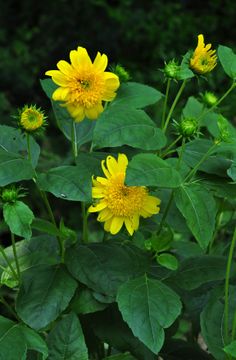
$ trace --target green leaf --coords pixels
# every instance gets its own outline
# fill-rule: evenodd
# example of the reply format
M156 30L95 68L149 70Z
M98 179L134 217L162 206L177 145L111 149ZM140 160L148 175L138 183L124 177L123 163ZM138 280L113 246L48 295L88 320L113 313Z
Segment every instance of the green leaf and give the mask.
M189 291L197 288L206 283L214 281L220 281L225 279L225 271L227 262L227 258L222 256L204 255L196 255L186 259L182 261L178 270L172 277L178 286ZM235 272L235 265L234 270Z
M112 296L116 294L118 287L124 282L131 278L138 276L146 271L149 265L149 258L145 253L134 246L116 243L94 243L87 245L77 245L67 250L65 260L68 269L75 278L95 291Z
M192 97L189 97L187 102L183 110L183 116L186 118L197 118L201 115L204 108L203 104L200 103L195 97L191 96Z
M229 344L226 346L225 346L223 350L224 350L226 354L231 356L236 357L236 340L233 341Z
M0 315L0 348L1 350L0 355L0 359L3 360L9 359L10 360L19 360L23 359L27 349L25 339L21 329L21 326L6 318Z
M49 334L47 340L49 351L49 355L48 360L88 360L88 353L84 338L83 332L78 317L73 313L71 313L66 315L60 320Z
M116 97L114 101L110 105L110 107L119 107L126 106L130 108L140 109L157 102L163 97L163 94L154 88L149 86L134 82L129 82L121 84Z
M168 269L173 270L177 270L178 266L178 261L177 259L174 255L170 254L164 253L157 256L157 262L161 265L167 268Z
M174 195L176 204L178 208L186 220L187 224L189 228L201 247L204 249L206 249L213 236L215 226L216 208L215 200L209 191L198 184L192 183L188 185L182 186L176 190Z
M85 288L78 290L77 294L74 297L70 305L70 308L77 314L87 314L103 310L106 308L106 304L104 304L96 300L93 295L90 289L86 288Z
M107 357L102 360L136 360L135 356L134 358L130 353L123 353L125 354L120 354Z
M148 186L154 186L168 188L176 188L181 185L182 181L180 174L170 165L165 161L153 154L138 154L132 158L128 165L127 171L126 180L127 185Z
M26 159L28 159L28 152L27 139L25 134L21 134L23 133L18 129L4 125L0 125L0 148L9 152L17 154L25 158ZM31 156L32 162L34 169L37 165L38 160L40 153L40 148L32 136L30 136L30 142Z
M60 129L68 140L71 140L72 128L73 124L75 126L76 136L75 140L78 147L92 140L93 130L96 122L86 119L85 119L80 123L75 123L72 119L66 108L61 106L59 102L52 101L52 105L59 129ZM52 93L59 87L50 79L39 80L44 91L49 98L52 99Z
M57 318L67 307L76 289L77 285L76 281L67 273L63 266L57 266L38 265L24 272L22 278L22 284L19 291L16 303L16 310L21 319L28 325L34 329L38 330L44 328Z
M32 223L31 228L39 231L43 233L44 233L55 236L60 236L61 234L57 227L55 225L48 221L43 219L37 218L35 218Z
M223 68L225 72L230 78L235 79L236 77L236 55L231 48L225 46L219 45L218 50L218 57Z
M5 203L3 206L3 213L4 219L13 234L29 239L31 237L32 233L31 228L30 226L34 218L34 214L33 213L27 205L22 202L17 200L13 203Z
M126 107L113 107L111 106L101 114L94 130L93 143L95 148L115 147L125 145L146 150L158 150L165 146L166 142L166 138L162 131L160 130L144 111Z
M236 182L236 161L234 161L231 166L227 171L228 176L232 179L233 179L234 182Z
M39 334L33 330L25 326L21 326L21 330L24 336L27 346L28 349L37 351L38 352L42 354L42 360L44 360L47 358L48 354L48 350L47 346L45 342Z
M168 328L177 318L181 311L181 303L177 294L171 289L159 281L157 280L149 279L146 275L132 280L130 280L121 286L118 291L117 298L118 305L124 320L126 321L134 334L136 336L152 351L156 354L158 353L162 346L164 341L164 332L163 328Z
M23 180L25 180L32 179L34 175L34 171L29 161L30 160L25 159L19 155L6 151L0 148L0 186L5 186L11 183L16 182Z

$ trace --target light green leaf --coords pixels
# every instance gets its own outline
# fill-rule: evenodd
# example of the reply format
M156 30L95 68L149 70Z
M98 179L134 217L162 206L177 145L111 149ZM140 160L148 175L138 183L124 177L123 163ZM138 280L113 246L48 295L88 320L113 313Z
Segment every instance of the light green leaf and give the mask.
M42 360L44 360L47 358L48 354L48 349L46 344L42 337L36 332L33 330L25 326L21 326L20 329L22 331L22 335L23 333L27 345L27 349L32 350L34 350L42 354Z
M49 355L48 360L88 360L88 353L84 338L83 332L78 318L74 313L71 313L66 315L60 320L49 334L47 340L49 351Z
M30 226L34 218L34 214L33 213L27 205L22 202L18 200L13 203L5 203L3 206L3 213L4 219L13 234L29 239L31 237L32 233L31 228Z
M218 50L218 57L223 68L225 72L230 78L235 79L236 77L236 55L231 48L225 46L219 45Z
M234 161L231 166L227 171L228 176L232 179L233 179L234 182L236 182L236 161Z
M170 165L165 161L153 154L138 154L129 162L127 170L126 181L127 185L148 186L154 186L168 188L176 188L180 186L182 181L180 174Z
M146 275L141 277L131 280L120 286L117 296L117 302L123 318L127 323L131 329L134 335L138 337L148 348L156 354L158 353L162 346L164 341L164 332L163 328L168 328L177 318L181 311L181 303L177 294L171 289L159 281L158 280L150 279Z
M93 143L96 148L114 147L126 145L146 150L158 150L165 146L166 142L166 138L162 131L160 130L144 111L126 107L113 107L111 106L101 114L97 122L94 130Z
M72 278L63 266L57 266L38 265L24 272L22 278L22 282L16 303L16 310L21 319L28 325L34 329L37 330L44 328L57 318L67 307L76 289L77 285L76 281Z
M14 360L18 360L23 358L26 353L27 348L25 339L23 334L21 330L21 326L6 318L0 315L0 360L7 360L5 359Z
M226 354L231 356L236 357L236 340L233 341L229 344L226 346L225 346L223 350L224 350Z
M34 171L29 161L30 160L25 159L19 155L9 152L1 148L0 149L0 186L5 186L11 183L18 182L18 181L32 179L34 175Z
M174 195L176 204L178 208L186 220L187 224L189 228L201 247L205 250L212 238L215 226L216 208L215 200L209 191L198 184L191 183L191 184L182 186L176 190Z
M157 262L161 265L167 268L168 269L173 270L177 270L178 268L178 262L177 258L174 255L170 254L164 253L157 256Z
M195 97L191 96L192 97L189 97L187 102L183 110L183 116L186 118L197 118L201 115L204 108L203 106Z
M120 107L125 106L137 109L140 109L157 102L163 97L163 94L154 88L149 86L134 82L129 82L127 83L123 83L118 90L117 95L115 99L110 105L112 107Z

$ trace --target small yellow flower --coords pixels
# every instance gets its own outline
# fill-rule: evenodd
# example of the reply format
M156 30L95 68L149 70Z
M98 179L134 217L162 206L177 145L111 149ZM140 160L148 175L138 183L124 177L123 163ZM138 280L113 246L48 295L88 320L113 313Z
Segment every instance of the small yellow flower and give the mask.
M23 109L19 112L19 124L21 128L27 132L34 132L45 125L45 120L46 118L43 111L39 108L38 108L34 105L25 105Z
M88 210L90 212L99 212L97 220L104 223L104 229L114 235L118 233L124 224L130 235L132 235L138 229L140 216L145 218L149 217L160 212L160 199L156 197L149 195L146 187L142 186L127 186L124 184L126 173L126 169L128 164L128 160L125 154L119 154L117 161L114 157L110 156L101 162L103 172L106 177L97 177L93 179L92 197L96 199L96 203L90 206Z
M63 102L69 112L76 122L80 122L86 117L89 119L93 120L97 119L100 113L104 110L102 101L108 102L112 101L116 95L115 91L117 90L120 84L118 76L110 72L105 71L108 63L108 59L106 55L98 52L93 64L88 54L86 49L82 47L78 47L78 49L70 51L70 58L71 64L61 59L57 64L58 70L51 70L46 72L46 75L51 76L53 81L59 86L54 92L52 96L53 100Z
M195 50L191 59L190 60L190 68L195 72L199 74L205 74L213 70L217 64L217 56L215 55L216 51L217 50L210 50L212 45L207 43L206 47L204 43L204 38L202 34L201 34L199 35L198 36L198 44Z

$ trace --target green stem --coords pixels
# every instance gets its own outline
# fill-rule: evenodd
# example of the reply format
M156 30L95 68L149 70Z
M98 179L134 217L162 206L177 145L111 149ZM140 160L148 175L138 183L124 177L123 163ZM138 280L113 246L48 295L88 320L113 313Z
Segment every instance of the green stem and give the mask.
M0 247L0 251L4 259L9 267L11 271L13 276L14 276L15 280L18 281L18 277L17 274L14 269L11 263L4 250L1 245Z
M223 198L220 204L218 212L216 218L216 223L215 230L213 234L212 238L209 244L208 251L209 255L211 253L212 247L216 238L218 231L220 228L223 215L223 208L225 199Z
M31 150L30 145L30 136L28 132L26 136L27 138L27 144L28 158L30 162L31 164L32 162Z
M232 330L232 334L231 339L232 341L235 340L236 330L236 310L234 313L233 321Z
M162 158L163 158L168 154L170 149L182 138L182 135L179 135L166 149L164 153L162 154Z
M183 91L186 85L187 80L184 80L180 87L178 92L171 107L166 120L165 124L163 128L163 132L165 133L166 131L170 120L173 112Z
M228 344L229 338L229 289L230 273L233 256L233 254L236 242L236 227L235 227L233 236L230 247L227 263L226 269L225 288L225 296L224 315L224 323L225 343Z
M196 119L199 120L210 112L218 106L230 93L235 87L236 86L236 82L234 80L232 84L229 88L221 98L210 108L205 112L204 112Z
M17 272L17 276L19 283L21 280L21 275L19 263L16 249L15 237L13 233L11 231L11 239L13 251L16 267Z
M167 106L168 98L170 87L171 80L170 77L167 81L167 83L165 97L163 108L162 118L161 125L161 129L165 128L164 127L165 121L166 110Z
M75 121L72 120L71 129L71 137L72 147L74 158L75 161L78 155L77 138L76 129L76 125Z
M185 182L189 180L194 176L198 169L201 164L206 160L213 150L217 145L218 144L213 144L203 156L199 161L193 168L186 177L184 181L185 181Z
M84 202L81 202L82 213L83 221L83 231L82 238L84 243L88 243L88 224L87 222L88 214L86 210L86 207Z

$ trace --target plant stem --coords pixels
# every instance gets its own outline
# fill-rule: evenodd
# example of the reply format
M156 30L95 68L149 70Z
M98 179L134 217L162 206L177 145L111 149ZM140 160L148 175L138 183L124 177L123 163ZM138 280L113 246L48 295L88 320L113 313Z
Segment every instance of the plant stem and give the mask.
M235 340L236 330L236 310L234 313L233 321L232 330L232 334L231 339L232 341Z
M203 156L199 161L193 168L186 177L184 181L186 182L186 181L191 179L194 176L198 169L201 164L206 160L213 150L217 145L218 144L213 144Z
M167 106L168 98L170 87L171 80L170 77L167 81L167 83L165 97L163 108L162 118L161 125L161 129L165 128L164 127L165 121L166 110Z
M183 91L185 87L187 80L184 80L180 87L178 92L174 100L169 112L165 123L163 129L164 134L166 131L170 120L173 112Z
M236 227L235 227L232 240L231 243L228 257L226 269L225 288L225 297L224 316L224 326L225 332L224 330L225 336L225 343L228 344L229 338L229 289L230 273L233 256L233 254L236 242ZM233 331L234 331L235 334L235 328Z
M164 153L163 153L161 157L163 158L164 157L168 154L170 149L182 138L182 135L179 135L166 149Z
M14 269L4 250L1 245L0 247L0 251L4 259L9 267L11 271L13 276L14 276L15 280L18 281L18 277L17 274Z
M17 272L17 276L19 283L21 280L21 275L19 263L16 249L15 238L14 234L11 231L11 239L13 251L16 267Z
M71 129L71 139L72 147L74 158L75 161L78 155L77 138L76 129L76 125L75 121L72 120Z
M27 140L27 144L28 158L30 162L31 164L32 162L31 152L30 143L30 136L28 132L26 136Z

